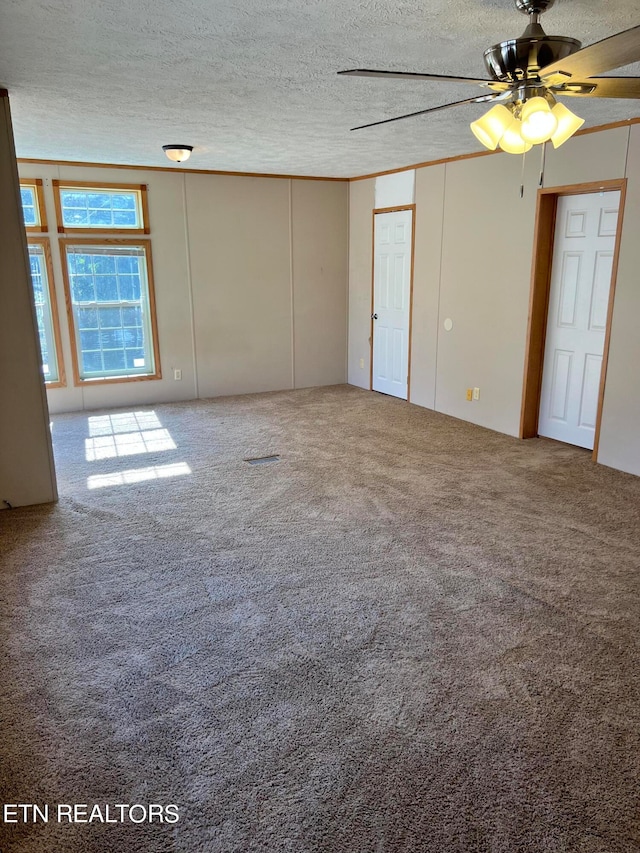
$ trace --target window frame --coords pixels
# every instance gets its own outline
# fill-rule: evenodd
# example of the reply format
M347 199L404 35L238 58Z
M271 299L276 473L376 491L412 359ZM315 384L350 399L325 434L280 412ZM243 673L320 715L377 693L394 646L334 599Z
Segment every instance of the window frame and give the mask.
M59 241L65 298L71 343L71 349L74 385L79 386L98 385L157 380L162 378L160 359L151 245L150 239L95 238L61 238ZM76 329L68 266L68 257L67 248L77 246L97 247L110 246L128 246L144 249L145 255L149 308L149 323L152 339L150 349L153 353L154 363L154 374L144 374L81 378L79 364L80 360L78 335Z
M57 230L59 234L85 234L98 233L102 234L143 235L150 235L147 192L148 188L146 184L112 183L104 182L72 181L63 181L55 179L52 182L57 223ZM140 211L142 222L142 228L126 228L100 225L96 227L87 226L77 227L64 226L61 198L61 190L88 189L102 190L107 192L123 190L140 194Z
M51 322L53 333L56 361L58 369L58 380L47 380L43 377L47 389L61 388L67 385L63 354L61 333L54 278L50 237L42 236L27 236L27 246L38 245L42 246L47 278L47 284L51 314Z
M20 178L19 183L21 188L23 187L33 189L39 223L35 225L24 225L27 234L40 234L48 232L48 225L44 195L43 182L42 178Z

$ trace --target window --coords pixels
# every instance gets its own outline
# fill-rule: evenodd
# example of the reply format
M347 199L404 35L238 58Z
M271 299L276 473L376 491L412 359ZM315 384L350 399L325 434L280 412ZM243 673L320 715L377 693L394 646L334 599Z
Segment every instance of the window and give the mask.
M52 387L59 387L65 384L65 379L62 361L58 317L53 281L50 247L48 238L32 238L29 241L28 249L42 361L42 369L45 381Z
M54 179L53 184L59 233L78 233L92 231L114 233L149 234L146 189L146 185L117 184L101 185L83 182L64 184Z
M43 192L43 184L41 179L20 179L20 185L21 201L26 232L47 232L47 223Z
M61 244L63 268L71 334L75 340L74 357L74 375L77 383L95 380L112 381L160 378L150 244L146 241L120 240L80 240L62 239Z

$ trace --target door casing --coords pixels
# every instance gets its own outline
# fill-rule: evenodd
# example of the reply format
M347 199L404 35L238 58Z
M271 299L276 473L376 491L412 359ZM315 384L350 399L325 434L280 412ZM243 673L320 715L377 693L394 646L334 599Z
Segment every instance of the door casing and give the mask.
M626 193L627 178L545 188L538 191L535 223L528 324L526 344L520 428L520 438L526 439L537 436L550 288L557 201L560 196L620 190L620 201L608 304L605 336L600 381L594 443L592 458L597 460L610 339L611 325Z

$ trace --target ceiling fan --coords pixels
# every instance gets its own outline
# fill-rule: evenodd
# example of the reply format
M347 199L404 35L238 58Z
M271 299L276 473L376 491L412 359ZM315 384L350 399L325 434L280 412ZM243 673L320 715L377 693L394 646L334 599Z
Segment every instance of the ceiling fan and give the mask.
M490 79L481 79L423 73L360 69L340 71L339 75L467 83L478 84L491 91L478 96L351 128L357 130L471 103L496 103L485 115L471 124L471 129L478 140L492 151L499 147L506 152L518 154L528 151L533 145L550 141L556 148L573 135L585 121L556 100L557 96L638 99L640 95L640 77L605 77L595 76L640 60L640 26L636 26L583 48L578 40L563 36L547 36L540 23L540 16L554 4L555 0L514 0L516 8L529 16L529 23L521 37L500 42L484 51L484 60Z

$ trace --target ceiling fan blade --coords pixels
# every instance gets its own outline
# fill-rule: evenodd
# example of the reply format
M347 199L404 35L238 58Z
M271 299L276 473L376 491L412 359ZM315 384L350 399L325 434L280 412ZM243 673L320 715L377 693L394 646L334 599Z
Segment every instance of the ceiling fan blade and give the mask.
M584 91L570 89L565 90L561 87L551 87L554 94L578 97L621 98L640 99L640 77L594 77L581 81L571 81L570 86L584 86Z
M621 67L640 60L640 26L636 26L592 44L564 58L544 67L540 71L540 76L544 83L550 75L561 75L571 78L577 77L583 79Z
M506 90L510 85L507 83L485 79L422 73L378 70L370 69L353 69L336 72L340 75L363 77L407 79L479 84L494 87L500 91Z
M387 119L382 120L351 128L352 131L366 128L417 116L422 115L465 104L485 102L500 99L500 94L490 94L455 102L449 103L431 108Z

